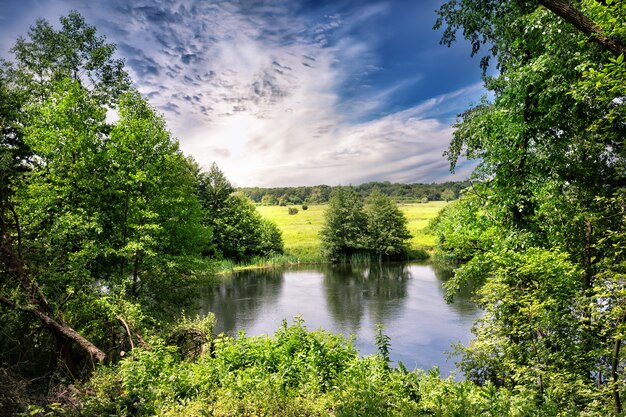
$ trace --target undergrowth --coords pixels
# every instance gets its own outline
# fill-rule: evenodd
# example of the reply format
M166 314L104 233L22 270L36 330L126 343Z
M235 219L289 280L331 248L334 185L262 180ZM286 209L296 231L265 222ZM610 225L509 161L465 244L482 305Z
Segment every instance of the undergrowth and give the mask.
M293 326L283 324L272 337L247 337L242 333L236 338L221 335L205 340L209 347L195 351L202 353L186 356L178 346L171 346L159 339L149 340L149 347L135 348L129 356L115 365L101 367L81 389L82 396L78 401L79 406L55 412L63 415L154 416L462 416L496 416L565 415L566 410L556 408L546 398L540 403L523 393L499 389L491 385L482 386L440 378L438 371L409 371L400 363L397 368L388 366L389 339L378 329L379 354L360 358L350 339L321 330L309 331L300 319ZM186 319L179 329L193 329L193 322ZM197 326L204 329L212 327L205 320Z

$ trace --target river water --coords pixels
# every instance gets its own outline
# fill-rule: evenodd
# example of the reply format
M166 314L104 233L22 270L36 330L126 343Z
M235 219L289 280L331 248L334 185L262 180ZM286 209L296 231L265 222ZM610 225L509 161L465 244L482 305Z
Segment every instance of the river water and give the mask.
M250 270L233 274L225 279L219 287L203 289L200 302L202 313L213 311L217 319L216 331L234 335L242 329L250 336L275 333L284 318L291 324L295 316L302 316L308 329L321 328L348 336L356 336L355 345L364 356L375 352L374 335L377 323L385 326L384 333L391 338L391 361L401 361L409 369L439 367L444 377L455 369L454 358L449 358L452 343L469 341L471 325L481 312L468 298L467 294L460 294L451 305L443 300L442 284L449 276L449 271L436 269L432 264L384 264L367 266L331 265L300 266L295 268Z

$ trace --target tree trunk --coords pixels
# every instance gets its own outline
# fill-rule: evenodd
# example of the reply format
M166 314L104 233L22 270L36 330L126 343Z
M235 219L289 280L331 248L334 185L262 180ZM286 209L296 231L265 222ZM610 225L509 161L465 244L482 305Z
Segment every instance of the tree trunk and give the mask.
M31 314L37 318L56 336L61 336L64 338L76 343L94 359L95 359L99 362L105 361L106 355L92 343L66 324L61 320L55 320L46 313L41 311L37 306L29 306L27 307L18 305L4 296L0 295L0 302L14 309Z
M566 21L574 26L583 33L591 37L594 42L618 56L622 54L626 55L626 45L620 40L606 35L602 29L593 21L586 16L566 0L538 0L539 3Z
M619 356L621 345L621 339L617 338L615 341L613 352L611 371L613 381L612 388L614 400L615 412L619 416L622 412L622 408L620 396L618 386L618 372Z
M27 301L27 306L20 305L6 297L0 295L0 303L16 310L31 314L41 321L47 329L51 331L56 339L62 338L75 343L88 353L92 359L102 363L106 356L104 352L65 323L59 318L54 318L53 310L41 288L28 272L20 255L15 252L9 233L9 226L5 217L5 210L0 201L0 258L5 265L8 271L14 275L22 294ZM18 237L22 232L18 231Z

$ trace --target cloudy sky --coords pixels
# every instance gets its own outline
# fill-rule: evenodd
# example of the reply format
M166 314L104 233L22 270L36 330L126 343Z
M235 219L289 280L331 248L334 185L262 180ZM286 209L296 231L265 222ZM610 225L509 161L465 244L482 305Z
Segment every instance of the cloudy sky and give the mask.
M440 0L167 0L148 1L104 0L0 0L0 55L10 59L8 51L18 36L26 34L29 26L40 16L57 25L59 16L75 9L118 47L117 52L125 61L137 88L162 113L184 152L207 168L214 160L236 186L266 186L358 184L374 180L410 183L442 181L467 178L474 164L463 162L452 176L442 155L450 140L455 116L483 95L477 59L469 59L469 46L460 42L450 49L439 44L440 33L432 30Z

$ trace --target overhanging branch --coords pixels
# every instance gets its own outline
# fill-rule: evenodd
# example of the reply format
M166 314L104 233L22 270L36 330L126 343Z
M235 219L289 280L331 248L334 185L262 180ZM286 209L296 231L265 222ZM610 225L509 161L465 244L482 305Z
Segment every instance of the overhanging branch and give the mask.
M626 55L626 46L621 40L606 35L602 29L593 21L586 16L569 2L565 0L538 0L539 3L566 21L574 26L583 33L590 36L591 40L618 56L622 54Z

